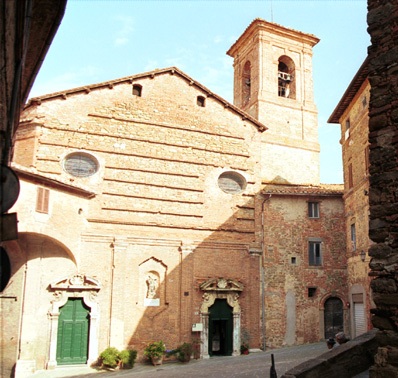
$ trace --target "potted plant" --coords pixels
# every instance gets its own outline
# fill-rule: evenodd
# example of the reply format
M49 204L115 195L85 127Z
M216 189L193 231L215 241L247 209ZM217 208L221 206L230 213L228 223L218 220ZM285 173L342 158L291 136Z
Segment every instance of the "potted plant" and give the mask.
M177 348L177 354L179 361L184 362L189 362L191 358L191 356L193 352L193 345L194 344L185 342Z
M116 348L112 347L108 347L100 354L99 359L99 363L101 368L109 369L113 369L120 368L120 369L127 368L133 368L137 355L137 351L132 349L130 350L124 350L120 351Z
M156 341L158 342L153 342L148 344L145 348L144 351L144 355L150 359L153 365L161 365L162 363L164 354L166 350L166 347L163 341Z
M249 347L247 343L243 342L240 348L241 355L242 354L246 355L249 354Z

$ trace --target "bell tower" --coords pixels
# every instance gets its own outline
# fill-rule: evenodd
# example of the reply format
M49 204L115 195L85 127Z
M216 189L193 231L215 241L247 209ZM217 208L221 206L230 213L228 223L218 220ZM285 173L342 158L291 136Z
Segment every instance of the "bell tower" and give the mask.
M312 48L320 41L317 37L256 18L227 52L228 55L234 58L234 104L266 125L268 129L263 135L262 146L262 181L299 184L319 184L320 173L317 110L314 100L312 72Z

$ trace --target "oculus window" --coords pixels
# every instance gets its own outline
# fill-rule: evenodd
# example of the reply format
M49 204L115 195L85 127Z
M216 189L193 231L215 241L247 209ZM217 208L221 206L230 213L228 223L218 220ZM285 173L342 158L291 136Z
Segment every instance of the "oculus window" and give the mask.
M226 193L231 194L236 194L241 192L245 190L247 185L246 179L240 174L236 172L232 171L226 171L228 172L224 172L219 176L218 181L218 185L221 190Z
M66 172L75 177L89 177L93 175L98 171L99 165L97 159L93 156L89 154L80 152L76 152L70 154L66 156L63 163L63 167Z

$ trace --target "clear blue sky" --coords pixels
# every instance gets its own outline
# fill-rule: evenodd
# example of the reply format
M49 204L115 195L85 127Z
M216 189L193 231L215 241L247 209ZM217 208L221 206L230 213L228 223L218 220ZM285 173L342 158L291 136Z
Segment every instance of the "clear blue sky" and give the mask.
M75 87L114 79L158 68L176 66L217 94L232 102L233 80L233 60L225 53L255 18L260 18L316 36L322 40L314 48L313 71L315 98L319 114L318 120L321 149L321 183L342 183L342 173L340 135L340 126L327 124L327 120L365 58L371 41L366 29L367 0L289 0L232 1L228 0L208 1L101 0L68 0L65 15L40 71L30 94L33 97Z

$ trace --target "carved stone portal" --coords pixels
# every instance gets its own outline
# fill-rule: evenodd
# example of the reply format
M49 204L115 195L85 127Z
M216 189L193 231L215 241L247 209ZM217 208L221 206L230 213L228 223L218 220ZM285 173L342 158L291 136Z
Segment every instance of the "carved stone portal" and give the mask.
M50 321L50 342L49 359L47 363L47 368L51 369L57 366L56 356L58 327L60 308L65 305L69 298L82 298L85 305L90 308L89 344L88 347L88 365L95 361L98 355L98 325L99 310L97 294L101 287L99 283L96 279L80 274L75 274L50 284L50 289L53 293L54 298L51 302L51 307L48 313Z
M209 308L214 304L216 299L226 299L227 303L232 307L233 321L233 356L240 355L241 335L241 311L239 301L239 293L243 291L244 285L232 279L216 278L207 281L201 284L200 289L205 292L202 297L203 301L200 309L201 321L203 325L203 330L201 334L201 354L203 358L209 358L208 344L209 340Z

